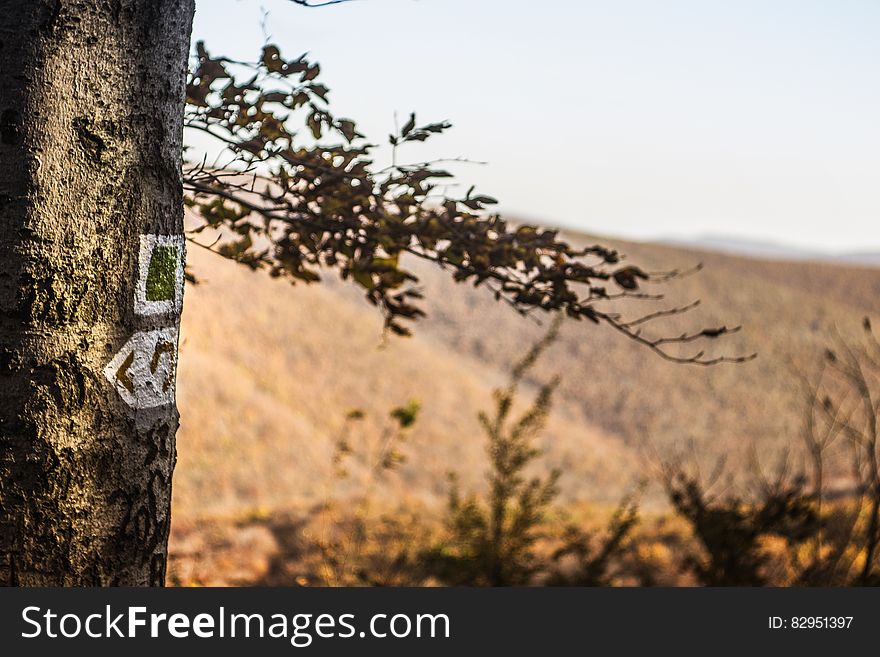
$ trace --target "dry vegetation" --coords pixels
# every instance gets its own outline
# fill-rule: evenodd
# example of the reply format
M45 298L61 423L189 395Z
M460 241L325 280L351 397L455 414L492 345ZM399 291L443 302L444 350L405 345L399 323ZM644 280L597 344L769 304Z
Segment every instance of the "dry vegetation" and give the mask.
M291 287L194 249L189 261L203 284L187 289L179 389L182 418L175 486L171 578L178 583L363 584L412 582L411 563L419 546L431 545L441 533L448 472L455 469L464 490L479 488L486 468L477 411L492 407L491 390L503 385L511 365L546 330L475 291L452 283L425 265L416 266L424 280L429 314L412 339L382 339L382 319L353 291L340 284ZM798 374L810 372L836 326L847 337L858 337L861 318L876 313L880 289L880 270L807 263L777 263L649 245L614 243L648 268L686 267L702 260L706 270L676 283L671 296L680 303L701 297L700 322L746 326L718 347L739 353L758 352L761 358L743 365L702 368L669 364L604 328L569 321L526 381L533 389L558 374L562 377L541 439L545 454L536 468L561 470L560 497L549 521L560 528L573 524L595 529L598 543L616 502L656 465L676 453L693 453L704 466L726 455L732 471L743 471L753 454L760 463L776 463L782 450L798 440L803 427L804 401ZM626 545L633 554L621 560L613 583L692 583L670 563L690 539L681 521L665 515L660 486L644 491L643 541ZM359 444L375 442L388 430L388 410L417 399L423 407L405 445L406 461L390 476L377 478L368 457L351 456L346 478L337 477L334 456L352 408L365 411L353 439ZM849 472L831 460L828 475L844 484ZM538 552L549 555L562 546L538 541ZM418 584L437 581L422 572Z

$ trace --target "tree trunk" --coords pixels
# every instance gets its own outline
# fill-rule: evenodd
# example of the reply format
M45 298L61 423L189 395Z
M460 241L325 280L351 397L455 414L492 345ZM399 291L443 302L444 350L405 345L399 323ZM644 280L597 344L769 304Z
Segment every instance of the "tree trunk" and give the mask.
M173 384L182 289L182 198L181 169L184 86L195 0L0 0L0 427L0 585L160 585L164 583L177 415Z

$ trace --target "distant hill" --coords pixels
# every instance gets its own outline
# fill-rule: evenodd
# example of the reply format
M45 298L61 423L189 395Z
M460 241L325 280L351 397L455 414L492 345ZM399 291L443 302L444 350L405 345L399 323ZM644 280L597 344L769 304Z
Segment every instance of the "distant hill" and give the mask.
M854 252L838 257L842 261L854 264L861 264L871 266L880 267L880 253L867 252L863 253Z
M697 249L720 252L757 258L787 260L805 260L834 262L859 265L880 266L880 252L847 252L832 254L793 247L777 243L722 236L705 236L690 240L674 239L663 240L662 243L689 249Z
M429 504L443 500L448 470L460 471L465 487L479 484L485 465L482 440L475 413L491 404L491 389L503 384L511 364L545 330L492 300L485 291L453 284L446 274L421 262L415 265L424 282L429 318L417 325L415 338L383 340L380 315L355 290L330 276L326 284L294 287L192 248L189 262L202 284L186 290L178 397L182 415L174 503L179 516L246 512L250 509L301 506L358 491L358 477L340 483L332 477L331 455L350 408L366 409L367 417L353 439L380 434L387 411L415 397L424 409L406 450L409 460L395 481L381 490L389 506L413 497ZM752 259L708 250L610 240L634 262L653 270L705 263L705 271L668 286L669 301L704 300L697 313L670 322L665 329L744 324L743 331L710 347L720 353L760 353L759 360L743 365L706 368L669 364L604 327L570 321L535 371L534 383L560 373L562 380L545 440L547 466L562 467L564 499L614 500L665 457L692 449L707 465L722 457L745 464L752 449L768 468L783 448L796 443L801 429L803 401L796 374L810 369L834 326L846 335L857 335L861 317L880 311L880 269L793 260ZM570 234L572 242L596 241L592 237Z

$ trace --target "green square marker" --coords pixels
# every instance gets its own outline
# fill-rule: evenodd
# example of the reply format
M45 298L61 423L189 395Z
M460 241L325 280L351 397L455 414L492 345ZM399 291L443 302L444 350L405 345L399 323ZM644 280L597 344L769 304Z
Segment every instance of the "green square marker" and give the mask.
M175 300L177 284L176 279L179 250L177 246L156 246L152 253L146 281L146 300L151 302Z

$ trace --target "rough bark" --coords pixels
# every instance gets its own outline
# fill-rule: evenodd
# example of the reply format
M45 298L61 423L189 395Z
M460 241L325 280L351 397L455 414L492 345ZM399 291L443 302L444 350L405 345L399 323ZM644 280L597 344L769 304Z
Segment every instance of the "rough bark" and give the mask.
M182 231L181 144L185 76L194 0L0 0L0 403L0 584L22 585L161 585L164 581L178 413L173 403L140 411L130 407L102 372L136 331L178 324L176 311L144 318L135 312L141 234L180 235Z

